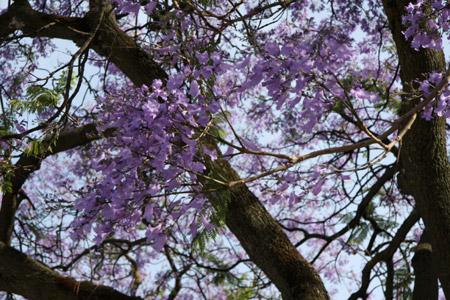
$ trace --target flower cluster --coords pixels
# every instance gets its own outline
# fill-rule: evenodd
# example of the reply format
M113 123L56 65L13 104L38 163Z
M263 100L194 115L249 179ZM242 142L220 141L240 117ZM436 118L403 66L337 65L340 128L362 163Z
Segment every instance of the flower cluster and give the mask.
M416 49L422 48L442 49L443 45L442 35L447 34L450 27L450 6L447 1L439 0L432 0L430 6L428 1L420 0L415 3L410 2L406 9L406 14L403 18L403 23L407 28L404 33L405 37L406 38L411 40L411 46Z

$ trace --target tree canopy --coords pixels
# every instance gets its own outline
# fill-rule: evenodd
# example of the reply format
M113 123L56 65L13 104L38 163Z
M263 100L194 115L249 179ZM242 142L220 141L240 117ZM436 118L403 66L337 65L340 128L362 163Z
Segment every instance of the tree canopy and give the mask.
M450 69L446 63L450 25L450 3L445 0L326 0L4 0L0 2L0 299L230 299L315 299L450 299L450 169L447 140L450 112Z

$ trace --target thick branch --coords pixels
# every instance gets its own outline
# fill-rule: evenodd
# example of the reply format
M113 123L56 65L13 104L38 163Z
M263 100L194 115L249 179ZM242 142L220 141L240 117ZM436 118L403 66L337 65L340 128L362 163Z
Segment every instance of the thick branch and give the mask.
M62 276L44 265L34 260L28 256L8 246L4 243L0 242L0 290L21 295L31 300L83 300L87 299L94 300L139 300L139 297L131 297L121 293L109 287L88 282L78 282L71 278Z
M99 9L89 12L85 17L81 18L66 17L47 14L36 11L24 0L16 0L6 13L0 15L0 41L7 39L8 36L19 30L26 36L33 37L44 37L65 39L70 40L80 46L87 39L97 26L98 18L100 13ZM154 79L161 78L166 78L166 74L155 62L150 54L138 46L135 41L123 32L116 24L112 9L110 5L101 6L104 11L105 17L92 42L91 47L100 55L108 59L120 69L137 85L141 85L145 83L151 83Z
M283 299L293 299L316 300L329 299L320 277L309 262L303 257L299 253L276 221L264 207L253 193L244 185L238 186L224 190L222 186L209 182L205 182L206 189L218 189L217 192L208 193L208 197L214 206L219 207L225 211L225 221L230 230L234 233L253 262L261 268L282 293ZM235 180L240 178L227 161L219 159L213 162L209 160L207 167L210 175L218 179Z
M21 31L25 36L34 37L38 36L43 37L58 38L70 40L78 44L82 43L89 35L89 25L81 18L59 16L46 14L33 10L27 1L23 0L16 0L8 10L0 16L0 41L6 40L9 36L17 31Z

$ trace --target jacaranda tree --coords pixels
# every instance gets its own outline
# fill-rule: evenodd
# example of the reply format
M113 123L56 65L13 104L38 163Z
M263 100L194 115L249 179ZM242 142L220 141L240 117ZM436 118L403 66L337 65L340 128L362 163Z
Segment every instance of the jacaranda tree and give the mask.
M197 0L0 0L0 184L0 290L4 299L301 299L438 299L439 293L450 299L450 168L446 140L450 110L449 72L445 60L450 24L450 2L443 0Z

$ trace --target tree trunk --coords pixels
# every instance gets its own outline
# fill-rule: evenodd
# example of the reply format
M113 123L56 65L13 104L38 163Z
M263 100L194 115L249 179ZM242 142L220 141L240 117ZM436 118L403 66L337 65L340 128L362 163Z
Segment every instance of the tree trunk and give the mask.
M445 119L436 117L429 122L419 116L403 140L400 155L400 172L398 180L401 191L411 195L415 198L417 208L429 233L434 254L433 258L438 261L438 275L441 281L446 297L450 300L450 177L450 173L446 145ZM443 72L445 68L445 59L443 51L428 49L421 49L417 51L411 48L410 43L406 41L402 33L405 29L401 23L401 18L405 11L405 7L410 1L401 0L401 1L384 0L383 4L397 49L400 66L400 74L405 94L409 96L418 85L413 81L424 79L431 72ZM402 112L407 111L414 103L405 95L402 106Z
M244 185L225 189L222 185L205 182L206 188L210 190L217 189L217 191L208 193L208 197L214 206L219 206L221 210L225 210L225 223L237 238L253 262L260 267L281 292L283 299L288 300L300 299L307 300L316 300L329 299L327 292L319 276L309 262L299 254L279 225L251 191ZM219 159L207 164L208 174L219 180L234 181L241 179L226 160Z
M421 239L416 248L414 256L412 260L412 265L414 269L415 278L414 285L413 296L413 300L438 300L438 290L439 292L438 280L435 266L436 262L433 261L432 254L432 248L429 242L429 236L425 230L422 235Z

